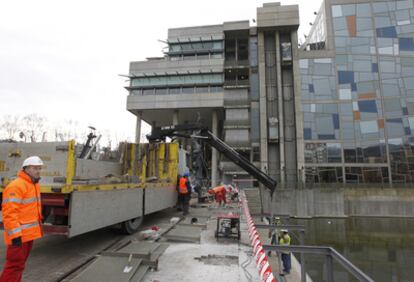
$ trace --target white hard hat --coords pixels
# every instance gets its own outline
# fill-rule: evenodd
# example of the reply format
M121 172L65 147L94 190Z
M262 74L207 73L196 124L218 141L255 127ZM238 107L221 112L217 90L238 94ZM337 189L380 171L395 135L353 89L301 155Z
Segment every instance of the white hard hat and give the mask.
M23 168L27 166L43 166L44 164L42 160L37 156L31 156L24 160L24 161L22 165L22 169Z
M288 233L288 229L281 229L281 232L284 232Z

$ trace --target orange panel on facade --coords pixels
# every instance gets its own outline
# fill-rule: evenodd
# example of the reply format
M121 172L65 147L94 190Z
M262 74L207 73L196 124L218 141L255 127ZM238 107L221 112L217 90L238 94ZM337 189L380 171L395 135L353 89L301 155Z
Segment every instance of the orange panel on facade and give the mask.
M376 98L376 93L372 92L368 92L366 93L362 93L358 94L359 98L362 99L369 99Z
M356 17L355 15L351 15L346 17L348 30L350 38L351 37L355 37L356 35Z
M360 112L358 111L353 111L354 120L360 120Z

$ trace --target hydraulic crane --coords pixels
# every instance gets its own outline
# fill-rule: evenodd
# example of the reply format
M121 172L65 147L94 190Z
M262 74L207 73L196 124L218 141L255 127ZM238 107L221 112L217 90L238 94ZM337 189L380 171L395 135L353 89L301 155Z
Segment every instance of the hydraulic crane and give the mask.
M243 169L270 190L272 196L278 182L263 172L248 160L231 147L221 140L208 130L208 128L199 124L182 124L180 125L175 125L158 127L154 127L150 135L147 135L147 139L151 142L165 142L166 137L172 138L179 137L197 139L209 145L214 148Z

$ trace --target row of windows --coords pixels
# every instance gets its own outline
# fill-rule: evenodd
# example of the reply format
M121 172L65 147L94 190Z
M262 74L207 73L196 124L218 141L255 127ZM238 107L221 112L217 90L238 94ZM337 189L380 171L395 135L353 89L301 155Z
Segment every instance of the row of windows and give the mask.
M156 95L177 94L183 94L204 93L214 93L223 92L223 87L221 86L198 86L194 87L183 87L161 88L157 88L141 89L133 90L131 91L131 95Z
M133 78L131 81L131 87L149 87L177 85L185 85L208 84L223 84L224 77L222 73L211 73L207 74L197 74L175 75L161 76L143 77Z
M203 42L195 42L177 43L169 44L169 52L174 52L193 51L200 51L219 50L223 50L224 46L223 41L207 41Z
M216 59L223 59L223 53L209 53L207 54L188 54L182 55L184 54L176 55L170 55L169 58L172 61L191 60L197 60Z
M376 183L389 183L389 175L387 167L345 167L345 179L344 177L342 167L306 167L305 170L306 183L342 183L344 182L353 184Z

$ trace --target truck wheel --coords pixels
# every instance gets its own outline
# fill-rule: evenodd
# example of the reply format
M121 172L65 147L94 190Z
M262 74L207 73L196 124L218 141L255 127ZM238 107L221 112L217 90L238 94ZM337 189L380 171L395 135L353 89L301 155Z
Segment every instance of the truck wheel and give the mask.
M121 229L122 233L127 234L132 234L136 232L140 226L143 221L143 216L126 221L122 222L121 227Z

